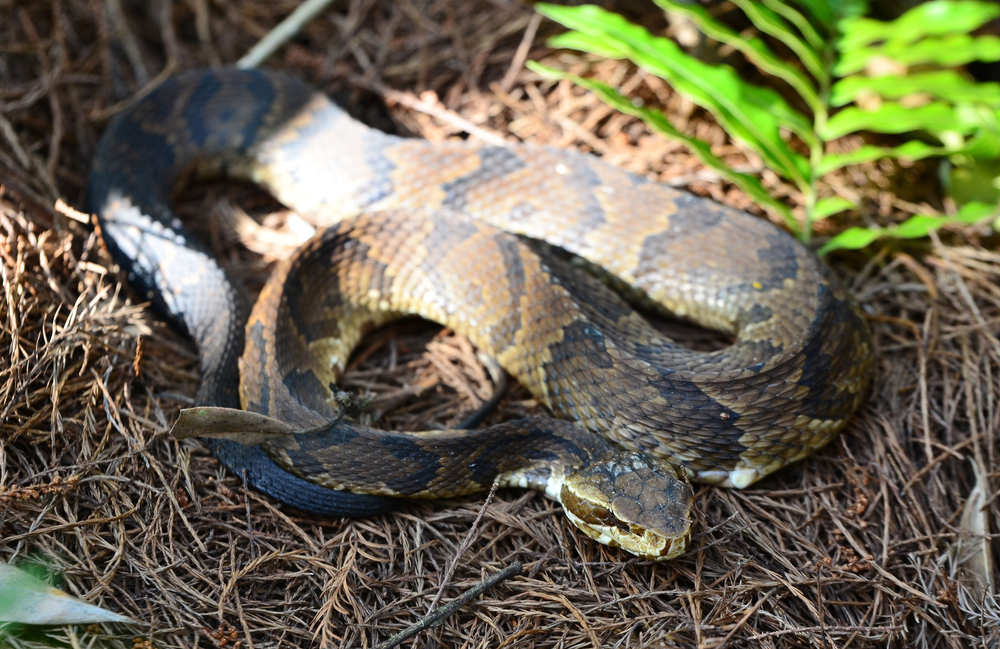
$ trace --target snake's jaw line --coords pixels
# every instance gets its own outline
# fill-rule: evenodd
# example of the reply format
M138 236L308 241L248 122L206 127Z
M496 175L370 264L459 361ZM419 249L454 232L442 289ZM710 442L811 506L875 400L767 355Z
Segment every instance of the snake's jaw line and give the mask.
M570 475L564 481L559 499L569 519L586 534L601 543L622 549L641 557L657 561L672 559L685 551L690 538L692 522L690 515L693 503L693 494L690 484L665 462L643 452L620 452L608 458L594 462L586 468Z
M649 530L645 530L633 525L624 531L620 525L599 525L585 521L564 506L564 512L570 521L590 538L609 547L620 548L634 555L652 561L665 561L673 559L685 552L691 537L690 526L679 536L663 537Z

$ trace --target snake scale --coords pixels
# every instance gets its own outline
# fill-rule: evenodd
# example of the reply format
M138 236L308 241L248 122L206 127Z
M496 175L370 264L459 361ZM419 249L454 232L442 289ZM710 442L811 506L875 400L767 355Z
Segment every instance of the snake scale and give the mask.
M202 376L198 404L250 410L310 432L281 435L251 444L229 438L208 440L219 460L255 487L299 509L330 515L370 515L385 510L393 496L438 497L483 489L493 482L539 489L560 500L572 520L591 537L653 559L669 558L684 550L690 528L691 488L684 477L739 489L825 445L844 427L867 393L873 371L872 340L865 318L830 269L797 240L767 222L620 170L586 154L520 145L501 147L400 138L371 129L295 79L278 73L223 69L184 73L167 81L116 118L103 135L93 166L88 197L106 243L139 294L198 344ZM560 419L527 419L473 431L383 432L336 419L334 387L354 346L373 328L412 313L454 328L495 359ZM330 225L276 269L251 312L245 295L170 209L170 195L185 177L222 174L259 182L285 204ZM638 315L633 304L735 335L735 343L717 352L692 351L669 340Z

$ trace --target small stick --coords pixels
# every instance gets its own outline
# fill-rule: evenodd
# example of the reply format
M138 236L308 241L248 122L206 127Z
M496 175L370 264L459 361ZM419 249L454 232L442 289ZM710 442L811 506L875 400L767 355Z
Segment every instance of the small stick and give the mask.
M479 595L508 579L522 574L522 565L520 561L515 561L504 569L485 579L478 584L461 595L453 601L434 611L421 620L377 646L376 649L391 649L396 646L423 631L439 624L463 606Z
M542 18L541 14L536 13L530 20L525 30L522 40L515 53L514 57L508 70L500 83L501 88L506 92L510 91L518 75L521 70L528 55Z
M394 90L377 81L351 75L347 79L354 84L380 94L386 101L395 102L407 108L432 116L465 132L476 137L487 144L495 146L511 146L500 134L476 125L446 107L438 106L420 99L412 93Z
M255 68L300 31L303 26L326 8L333 0L306 0L259 41L236 63L236 67L242 69L251 69Z
M251 558L255 560L259 557L259 552L256 545L250 502L250 498L246 495L251 490L248 481L247 469L243 468L241 475L245 494L244 496L247 520L248 535Z
M148 70L144 64L138 43L124 16L120 0L106 0L105 7L107 18L112 23L115 34L118 38L128 60L132 67L136 79L141 86L148 85L151 79Z
M458 565L462 557L470 545L478 528L482 518L491 503L499 485L494 482L476 518L470 527L465 537L461 543L454 557L447 567L445 574L438 591L428 609L429 612L437 606L451 580Z

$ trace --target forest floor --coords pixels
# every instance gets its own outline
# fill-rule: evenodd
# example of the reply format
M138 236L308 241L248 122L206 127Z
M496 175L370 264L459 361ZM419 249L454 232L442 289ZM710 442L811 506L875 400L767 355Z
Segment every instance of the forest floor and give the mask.
M866 405L838 439L812 457L739 492L696 484L696 527L690 550L675 561L657 565L594 543L576 531L556 504L533 492L502 490L486 505L482 496L406 506L369 520L333 520L304 515L247 489L196 441L177 442L166 435L180 408L190 405L200 382L193 345L150 313L127 287L89 226L55 209L56 199L81 210L91 161L100 132L137 92L180 70L234 62L298 4L298 0L163 0L151 3L75 0L0 1L0 255L2 262L0 396L0 560L45 565L67 592L145 624L0 629L0 647L372 647L516 560L525 574L498 585L404 647L886 647L994 647L1000 644L1000 608L984 578L995 586L1000 504L993 497L1000 481L1000 257L996 239L974 228L942 232L929 240L834 256L831 260L869 315L877 347L877 378ZM558 29L524 4L503 0L350 0L327 10L265 65L289 72L339 100L362 121L391 132L437 140L460 137L521 141L593 152L619 166L767 218L744 194L706 169L684 150L569 84L547 81L522 67L526 58L605 80L666 111L677 126L712 143L715 152L743 171L761 171L761 162L728 139L716 123L660 81L627 64L547 49L544 40ZM467 340L428 322L406 321L369 336L356 353L342 387L372 396L372 419L381 426L409 430L453 425L488 397L492 385ZM185 190L178 212L198 226L231 271L257 292L272 264L301 242L301 220L254 187L209 182ZM859 199L855 224L892 223L919 212L943 209L933 164L883 162L845 169L825 187ZM524 388L514 387L491 421L545 412ZM631 18L664 31L663 15L639 2L623 3ZM692 344L715 344L713 335L674 323L669 331ZM799 206L795 189L764 173L771 192ZM820 223L820 240L841 223Z

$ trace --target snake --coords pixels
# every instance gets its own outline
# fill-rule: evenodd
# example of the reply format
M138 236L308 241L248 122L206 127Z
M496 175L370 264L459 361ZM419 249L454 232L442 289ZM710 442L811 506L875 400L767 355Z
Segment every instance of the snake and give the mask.
M833 271L798 239L768 221L623 170L587 153L524 144L494 145L458 140L436 142L387 134L356 121L322 93L283 73L222 68L174 75L116 116L103 133L93 162L87 202L107 247L140 298L196 342L201 375L196 407L238 408L281 423L289 432L258 439L204 433L215 456L247 484L299 510L330 516L373 516L404 498L444 498L487 489L493 484L536 489L559 501L572 523L598 541L659 561L683 553L691 536L692 481L740 489L828 444L847 423L865 399L874 371L872 335L863 312ZM413 314L435 321L464 335L528 389L553 415L505 422L473 430L383 431L342 418L336 388L353 349L372 329ZM170 207L174 191L188 179L221 175L250 180L324 228L277 266L255 303ZM641 314L666 315L731 335L733 343L714 351L693 351L663 333Z

